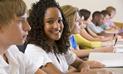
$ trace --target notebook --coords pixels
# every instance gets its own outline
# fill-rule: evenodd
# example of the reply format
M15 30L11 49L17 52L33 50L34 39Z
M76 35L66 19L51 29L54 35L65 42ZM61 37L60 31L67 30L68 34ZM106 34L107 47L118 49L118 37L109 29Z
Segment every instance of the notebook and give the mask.
M89 59L87 60L93 60L98 61L104 64L106 68L107 67L112 67L110 68L114 67L119 67L117 68L122 67L123 67L123 53L101 53L97 52L93 52L89 54Z
M116 39L115 42L114 47L115 45L115 52L118 53L123 53L123 40L119 39Z

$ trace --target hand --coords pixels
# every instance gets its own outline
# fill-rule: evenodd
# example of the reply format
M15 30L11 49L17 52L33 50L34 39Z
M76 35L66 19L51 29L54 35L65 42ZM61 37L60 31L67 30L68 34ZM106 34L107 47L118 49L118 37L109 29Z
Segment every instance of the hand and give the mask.
M110 47L104 47L96 49L95 50L99 52L113 52L114 51L114 47L112 46L108 46Z
M89 65L87 63L83 62L80 66L81 67L79 67L81 72L88 72L90 69Z
M97 61L86 61L86 62L90 67L91 68L101 68L105 67L105 65Z

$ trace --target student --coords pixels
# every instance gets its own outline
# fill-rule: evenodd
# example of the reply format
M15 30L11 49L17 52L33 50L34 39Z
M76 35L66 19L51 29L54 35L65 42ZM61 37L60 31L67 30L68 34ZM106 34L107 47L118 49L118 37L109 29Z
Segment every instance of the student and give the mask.
M97 74L96 71L94 71L91 73L88 65L83 62L83 61L76 57L76 56L73 52L69 50L69 37L68 32L69 32L68 28L68 24L67 24L60 8L58 4L53 0L38 0L40 1L33 5L31 13L29 19L28 19L30 24L32 28L30 32L29 33L28 40L27 40L29 44L28 43L27 47L25 51L25 54L30 57L30 58L35 64L37 66L44 70L49 74L85 74ZM69 72L68 69L69 65L71 65L75 67L79 72Z
M78 11L79 15L80 15L80 22L81 22L81 25L80 26L82 28L83 31L83 28L84 28L85 31L84 31L82 35L84 37L87 39L91 41L100 41L100 38L97 37L94 37L91 35L92 33L93 32L93 34L95 33L93 31L90 30L91 32L89 32L88 27L89 25L94 24L91 22L91 17L90 17L91 12L86 10L86 9L81 9L80 11ZM83 27L83 25L85 25L85 27ZM83 19L82 19L83 18ZM82 27L81 26L82 26ZM84 32L85 32L85 33ZM90 33L91 33L91 34ZM96 33L95 34L96 34Z
M95 31L95 29L90 27L92 31L98 34L103 33L104 33L104 30L99 26L103 24L103 16L100 11L95 11L94 13L93 11L92 17L92 21L96 27L97 30L98 28L98 31Z
M25 51L25 54L30 57L30 59L34 62L36 66L40 67L45 70L48 74L54 74L67 73L68 71L69 64L70 64L78 68L79 71L83 70L81 69L85 70L89 68L83 61L78 59L74 53L68 50L69 49L68 32L68 26L61 12L60 8L54 0L40 0L40 1L33 5L32 10L29 17L29 24L30 24L32 28L30 32L29 33L28 40L27 40L29 44L28 43L27 47Z
M104 17L103 19L103 23L100 27L104 29L104 30L111 29L107 26L108 24L108 22L110 18L110 14L106 11L108 10L102 10L101 13Z
M92 21L100 31L100 33L95 32L93 28L92 31L93 31L98 34L98 35L107 37L111 37L112 40L114 38L114 34L112 33L106 33L105 30L104 30L100 27L104 22L104 18L103 14L99 11L95 11L94 13L93 11L92 17Z
M96 33L91 30L92 29L93 29L98 32L98 28L91 22L92 18L91 20L91 12L89 10L85 9L80 9L79 12L80 17L83 17L83 20L80 21L84 22L82 23L86 25L86 29L85 27L86 31L94 38L91 38L88 36L86 37L89 38L92 40L93 39L93 40L102 41L108 41L112 39L109 37L100 36L96 34Z
M26 10L26 6L24 2L22 1L24 0L11 0L13 1L7 0L0 0L0 74L47 74L42 71L44 70L38 70L38 68L33 65L28 59L28 58L21 53L15 45L16 43L16 45L20 45L24 43L29 30L31 29L28 23L27 22L26 18L27 18Z
M88 39L89 35L85 29L83 25L84 24L81 24L79 14L78 16L78 10L76 8L69 5L66 5L62 7L62 9L64 13L66 19L69 25L70 33L70 34L74 34L75 39L80 48L89 48L89 49L102 47L103 46L106 44L106 42L105 42L90 40ZM80 24L81 25L81 29L80 26ZM107 44L108 43L109 43L108 41Z
M88 41L85 39L79 34L80 30L78 29L81 29L77 26L80 25L78 23L82 21L79 21L80 17L78 16L78 12L77 8L74 7L70 5L65 5L61 7L63 8L62 9L65 16L66 20L68 23L70 31L70 35L72 36L69 37L71 46L74 50L73 51L78 55L76 56L83 57L88 56L90 52L112 52L113 51L113 47L105 47L90 49L92 48L84 48L84 46L88 46L88 47L95 44L96 45L94 42ZM77 46L82 47L83 45L83 47L80 51L79 48ZM96 66L98 67L98 63ZM92 65L91 63L90 65Z
M118 28L114 23L112 20L116 14L116 9L112 6L108 6L107 8L106 6L106 11L107 11L110 17L109 20L106 25L111 28L117 29Z

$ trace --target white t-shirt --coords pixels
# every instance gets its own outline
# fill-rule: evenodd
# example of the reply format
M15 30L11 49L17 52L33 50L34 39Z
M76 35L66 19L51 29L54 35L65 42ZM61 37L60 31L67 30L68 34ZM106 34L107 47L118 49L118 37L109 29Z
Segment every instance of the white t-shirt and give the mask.
M0 74L34 74L38 68L34 67L33 65L25 55L19 51L17 47L14 45L13 45L7 50L6 54L5 54L8 60L9 64L5 62L5 61L1 55L0 57Z
M91 29L94 33L100 33L104 31L101 27L96 26L95 24L91 23L92 24L88 24L87 27L87 28Z
M77 56L71 51L68 51L67 54L56 54L52 52L46 53L48 52L45 52L42 48L32 44L28 44L26 50L25 51L25 55L29 57L30 57L30 58L33 62L34 64L35 62L35 66L40 67L46 65L47 63L51 63L55 65L60 71L64 73L68 72L68 65L73 63L76 59Z

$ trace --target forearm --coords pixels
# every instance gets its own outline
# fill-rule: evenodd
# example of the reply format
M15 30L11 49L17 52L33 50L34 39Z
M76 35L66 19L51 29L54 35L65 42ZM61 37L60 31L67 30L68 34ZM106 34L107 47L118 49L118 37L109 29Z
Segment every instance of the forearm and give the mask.
M94 37L98 37L98 35L88 28L87 29L90 35L92 35Z
M63 74L60 70L55 67L52 63L48 63L48 64L41 68L42 70L48 74Z
M48 74L42 70L43 69L39 69L34 73L37 74Z
M92 44L91 46L92 42L86 39L80 35L78 34L76 34L75 37L76 42L77 42L80 47L82 46L83 47L84 46L90 48L92 48Z
M65 74L82 74L82 73L79 72L69 72ZM84 73L83 74L84 74Z
M76 68L78 72L81 72L81 69L85 67L84 66L85 62L81 59L80 58L76 58L75 62L72 64L70 65Z
M90 35L83 29L82 31L81 29L80 35L88 40L92 41L93 40L95 39Z
M81 50L73 50L74 53L79 57L83 57L88 56L92 49L83 49Z
M111 47L103 47L94 49L90 52L113 52L114 49L113 46L109 46Z

